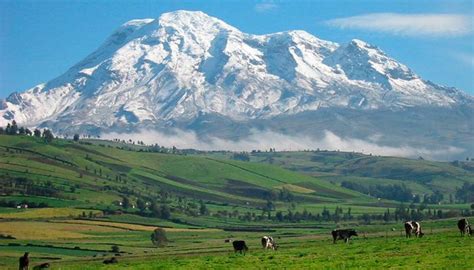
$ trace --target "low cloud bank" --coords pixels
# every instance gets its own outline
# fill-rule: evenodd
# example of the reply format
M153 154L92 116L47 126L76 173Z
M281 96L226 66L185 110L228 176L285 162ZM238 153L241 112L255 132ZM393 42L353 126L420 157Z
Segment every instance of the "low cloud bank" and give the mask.
M267 130L266 131L252 130L250 135L235 141L215 137L199 138L194 131L186 131L175 129L169 134L157 131L142 130L135 133L110 133L102 134L102 138L107 139L118 139L125 140L142 141L147 144L157 144L161 146L170 147L175 146L181 149L185 149L190 148L202 150L219 150L242 151L250 151L256 149L264 150L275 147L277 151L291 150L292 151L309 149L313 150L318 148L322 150L336 150L352 152L352 151L370 154L388 156L411 157L422 157L430 159L446 160L451 156L462 153L465 150L455 147L449 147L436 149L418 148L407 146L396 147L377 144L382 135L376 134L365 140L353 138L344 138L337 135L330 131L325 131L323 138L317 138L301 135L288 135Z

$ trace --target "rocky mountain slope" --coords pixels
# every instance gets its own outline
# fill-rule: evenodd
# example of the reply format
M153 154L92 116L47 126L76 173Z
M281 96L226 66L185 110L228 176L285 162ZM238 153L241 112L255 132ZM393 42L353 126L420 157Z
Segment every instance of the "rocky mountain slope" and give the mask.
M432 119L425 111L443 111L442 115L455 115L454 129L473 133L468 119L473 116L474 98L454 88L444 87L422 79L406 66L389 57L377 47L355 39L344 45L322 40L304 31L292 31L261 35L255 35L244 33L220 20L199 12L177 11L163 14L157 19L132 20L121 26L94 52L59 77L21 93L14 93L0 103L0 126L14 119L22 125L49 127L60 133L75 132L99 133L105 131L133 131L141 128L158 129L171 126L194 130L203 136L208 132L216 136L237 138L211 128L217 123L221 126L228 126L244 135L254 128L267 129L269 124L285 133L289 132L279 118L306 127L327 113L336 120L329 125L317 121L318 130L342 130L341 136L349 135L363 138L378 131L369 128L379 126L378 120L384 122L384 114L400 113L394 124L396 130L409 128L403 122L407 112L421 116L421 121L439 123L438 118ZM354 113L374 116L375 120L348 124ZM386 143L404 143L402 131L402 139L387 137ZM440 133L439 138L446 137L445 131L436 127L435 133L428 129L429 134ZM350 126L348 135L341 125ZM437 145L438 138L431 141ZM309 130L309 135L318 135ZM454 144L448 140L443 144Z

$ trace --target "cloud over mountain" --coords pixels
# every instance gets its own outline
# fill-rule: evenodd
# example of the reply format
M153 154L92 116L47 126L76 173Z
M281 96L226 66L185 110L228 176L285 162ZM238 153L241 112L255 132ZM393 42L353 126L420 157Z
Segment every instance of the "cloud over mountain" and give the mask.
M197 133L200 139L206 136L235 142L252 135L251 129L268 130L290 137L279 137L289 143L296 134L296 142L305 137L323 138L321 132L327 129L339 138L353 138L348 144L343 140L338 144L357 146L358 142L379 133L385 135L383 145L398 148L420 142L419 135L423 144L412 148L420 149L442 144L445 148L469 145L472 140L467 139L473 130L467 119L472 115L474 99L460 90L435 84L420 77L408 67L387 55L378 47L356 39L344 44L323 40L303 31L291 31L260 35L244 33L223 21L200 12L178 11L162 14L159 18L132 20L122 25L95 51L57 78L21 93L14 93L0 103L0 126L14 119L22 125L52 128L55 132L64 134L76 132L93 134L147 130L161 131L176 128ZM439 126L440 120L435 115L443 115L446 122Z
M385 32L393 34L417 37L422 36L435 36L439 37L446 36L448 37L466 35L472 32L473 26L472 19L467 16L458 14L410 14L388 13L371 13L349 17L332 19L325 22L329 25L345 29L356 29L372 31Z

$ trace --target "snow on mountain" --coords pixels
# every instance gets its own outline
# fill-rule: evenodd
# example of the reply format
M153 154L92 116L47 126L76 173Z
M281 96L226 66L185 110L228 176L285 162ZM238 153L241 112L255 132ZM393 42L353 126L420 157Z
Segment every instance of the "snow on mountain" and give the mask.
M46 122L69 127L85 126L102 128L132 125L139 123L150 125L186 119L191 120L202 114L210 113L220 115L234 120L265 119L280 115L288 115L325 108L350 108L360 110L373 110L378 109L401 110L412 107L449 107L461 104L474 104L474 98L453 88L443 87L422 79L404 65L391 58L378 48L359 40L353 40L345 45L322 40L304 31L292 31L261 35L253 35L244 33L220 20L199 12L178 11L164 14L157 19L132 20L121 26L94 52L59 77L21 93L14 93L0 103L0 126L14 119L22 125L37 126Z

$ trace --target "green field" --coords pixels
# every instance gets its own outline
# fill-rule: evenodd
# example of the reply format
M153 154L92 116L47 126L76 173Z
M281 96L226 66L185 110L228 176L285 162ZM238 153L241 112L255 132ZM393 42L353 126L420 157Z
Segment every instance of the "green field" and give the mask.
M472 238L460 238L455 223L460 216L473 214L470 203L449 202L447 195L452 194L464 183L474 183L474 174L469 162L448 163L385 157L339 152L265 152L249 154L250 161L235 161L231 152L206 152L163 149L157 152L146 146L96 140L73 141L57 139L47 145L42 138L0 135L0 269L16 269L18 258L26 251L30 252L33 265L49 261L53 269L170 269L195 268L199 269L284 268L323 269L366 268L433 268L472 269ZM345 180L365 186L406 184L415 194L431 194L438 189L447 196L437 204L403 203L362 193L341 186ZM404 216L396 213L401 207L407 211L404 215L421 215L425 218L422 222L426 237L419 239L405 239L402 230ZM333 244L329 232L335 228L355 228L360 234L349 244ZM155 247L150 240L150 234L157 227L164 228L169 241L165 247ZM245 256L233 253L231 245L224 239L246 239L251 250ZM278 251L262 251L259 242L260 237L267 234L274 236L281 247ZM113 256L118 258L119 264L104 266L102 261ZM119 247L119 253L110 249L115 245ZM16 206L28 204L27 210ZM332 218L324 218L325 210ZM388 212L388 219L381 219Z
M340 183L344 181L355 182L364 185L387 184L405 184L419 194L439 190L446 194L451 194L465 182L474 183L474 162L455 161L451 162L440 162L418 159L412 159L366 155L359 153L320 150L322 151L288 152L264 152L250 153L249 161L276 165L290 170L322 179L335 183ZM233 152L218 152L216 153L206 153L206 155L223 159L232 159Z
M125 225L120 228L116 224L103 222L99 227L98 222L72 220L54 222L48 225L49 229L59 231L47 240L31 235L29 240L0 240L0 249L2 256L0 267L4 269L16 269L15 263L23 251L30 251L33 266L48 261L54 269L240 269L244 268L257 269L298 269L322 269L367 268L422 269L470 269L474 264L472 238L467 237L461 238L455 227L456 220L450 220L423 223L426 234L422 239L406 239L402 233L401 224L376 224L368 226L351 225L359 231L359 236L354 238L347 244L340 242L333 244L329 233L331 224L320 224L318 228L293 228L277 229L272 233L279 245L278 251L262 250L259 241L263 234L259 232L233 232L218 230L180 229L170 229L166 231L170 242L166 247L156 248L148 240L149 230L154 227ZM249 250L246 255L234 254L231 244L223 241L229 238L246 240ZM105 266L102 261L115 256L119 260L118 264ZM120 256L116 256L109 248L112 243L120 247ZM41 228L41 221L35 224L22 223L37 228ZM68 235L73 231L82 235ZM20 246L9 246L15 242Z

